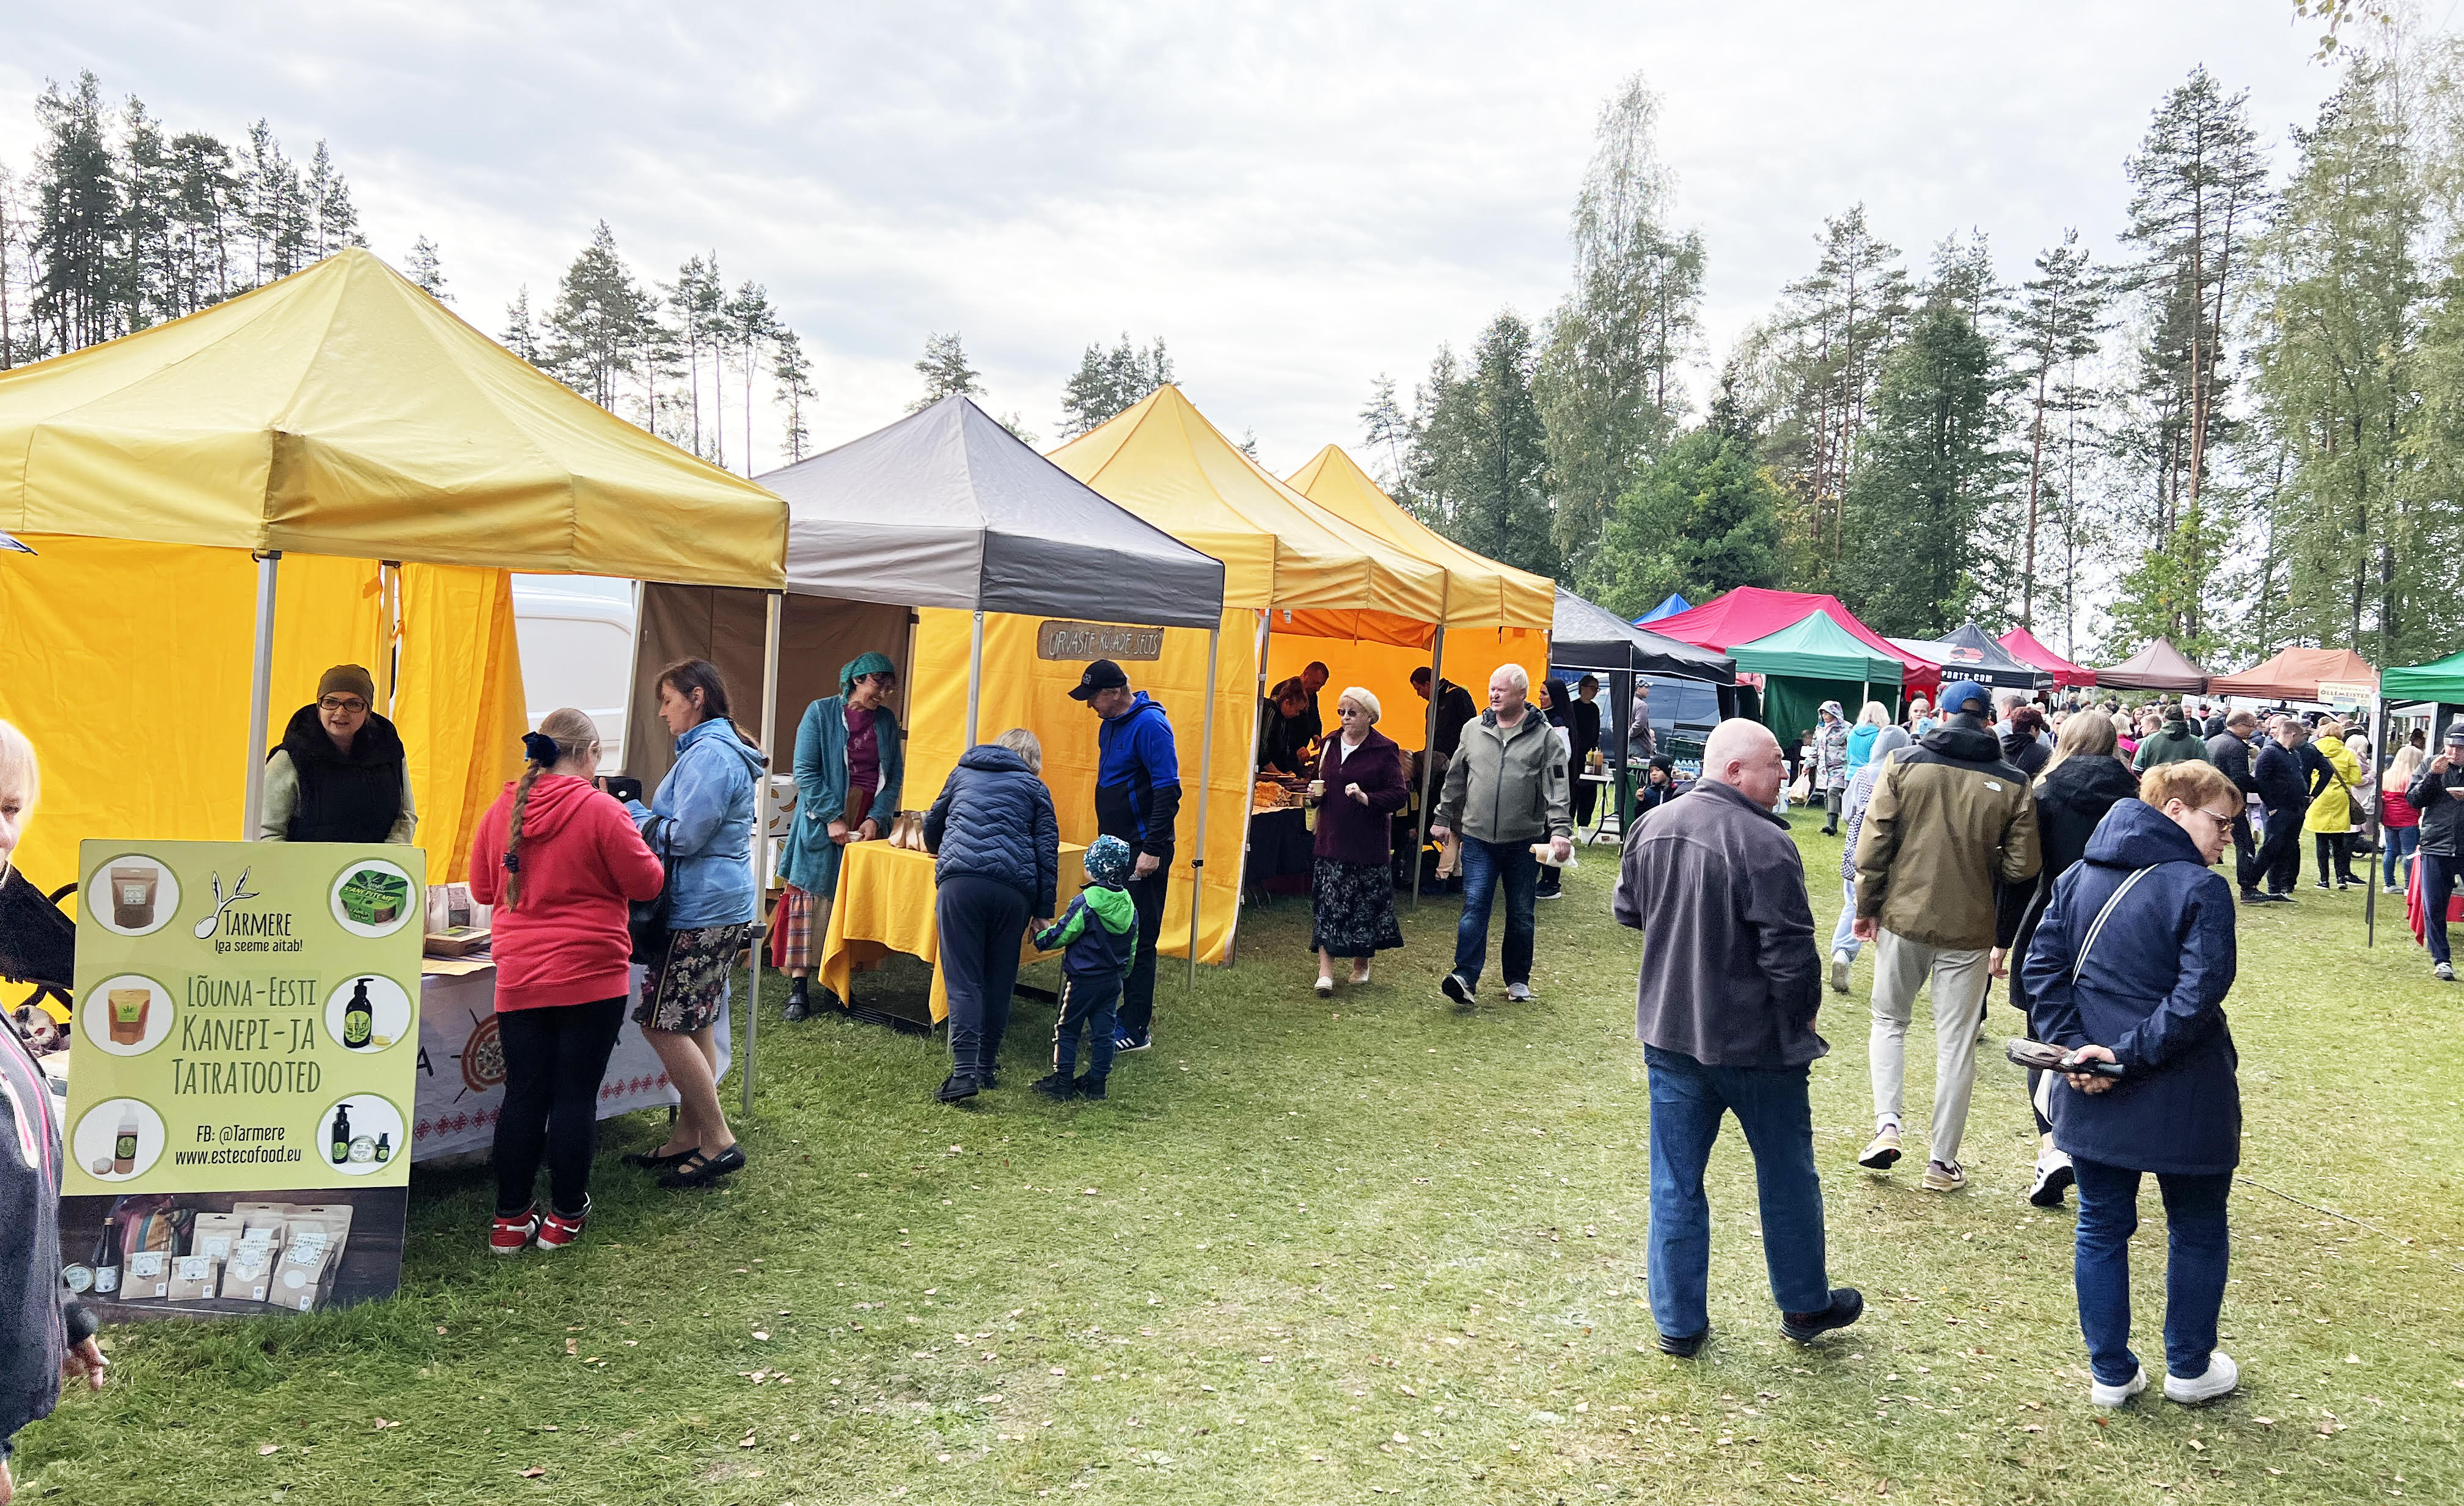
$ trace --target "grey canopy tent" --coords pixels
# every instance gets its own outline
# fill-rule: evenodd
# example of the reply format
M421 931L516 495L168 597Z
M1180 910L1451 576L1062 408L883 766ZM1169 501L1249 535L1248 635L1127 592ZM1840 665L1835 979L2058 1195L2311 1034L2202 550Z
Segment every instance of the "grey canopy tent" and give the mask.
M1705 682L1714 687L1722 717L1738 714L1735 662L1729 656L1645 629L1561 587L1555 593L1550 648L1551 674L1591 672L1611 677L1608 745L1621 769L1625 769L1633 686L1637 676L1673 677ZM1618 810L1624 809L1623 786L1619 786Z
M1889 639L1891 644L1941 665L1943 681L1969 681L1996 688L2040 689L2052 687L2056 678L2048 671L2019 660L1970 621L1937 640Z
M1207 702L1212 705L1224 567L1105 498L1044 458L965 397L956 395L850 443L757 478L788 504L784 594L646 583L641 587L627 771L651 783L673 757L646 684L661 666L691 656L711 659L732 684L761 683L760 745L775 768L783 762L775 744L781 712L837 692L837 666L867 649L886 652L905 683L913 659L913 608L941 607L973 612L965 742L976 741L985 613L1058 617L1147 627L1204 628L1210 635ZM745 1108L751 1109L754 1035L763 948L757 943L746 1035ZM1201 740L1199 789L1211 772L1212 718ZM772 819L766 780L756 825L766 833ZM1207 800L1198 800L1196 840L1203 850ZM765 842L756 842L756 884L762 882Z

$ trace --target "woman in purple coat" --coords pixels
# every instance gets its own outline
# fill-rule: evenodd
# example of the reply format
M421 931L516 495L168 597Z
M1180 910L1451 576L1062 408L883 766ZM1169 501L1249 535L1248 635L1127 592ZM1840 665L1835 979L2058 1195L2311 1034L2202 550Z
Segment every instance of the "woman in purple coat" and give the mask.
M1315 991L1323 997L1334 992L1333 958L1353 958L1352 984L1368 983L1374 952L1401 947L1402 938L1393 906L1391 817L1406 803L1408 788L1398 745L1373 729L1381 712L1374 693L1357 687L1344 690L1337 703L1339 732L1322 744L1316 786L1318 804L1312 880L1313 945L1321 964Z

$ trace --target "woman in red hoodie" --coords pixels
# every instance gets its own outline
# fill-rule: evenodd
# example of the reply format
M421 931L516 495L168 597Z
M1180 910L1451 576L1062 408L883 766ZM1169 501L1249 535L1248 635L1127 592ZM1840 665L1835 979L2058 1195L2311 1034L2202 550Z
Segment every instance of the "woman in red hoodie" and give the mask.
M474 898L491 906L499 1036L506 1072L505 1095L495 1125L494 1159L500 1186L490 1243L495 1254L515 1255L536 1240L541 1249L561 1249L579 1237L588 1211L587 1177L597 1143L597 1094L623 1020L631 977L627 902L654 899L665 882L662 867L619 802L594 787L601 746L591 717L576 709L559 709L523 739L530 766L485 815L473 841L471 887ZM548 1163L551 1199L543 1220L533 1198L540 1160Z

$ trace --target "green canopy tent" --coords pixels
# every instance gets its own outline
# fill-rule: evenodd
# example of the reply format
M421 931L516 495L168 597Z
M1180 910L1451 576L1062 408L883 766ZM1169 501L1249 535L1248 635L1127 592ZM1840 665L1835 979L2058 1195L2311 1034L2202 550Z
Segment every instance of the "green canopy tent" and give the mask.
M2389 709L2416 712L2426 705L2430 723L2430 751L2440 752L2447 728L2464 717L2464 651L2460 651L2420 666L2390 667L2380 673L2377 703L2372 707L2373 779L2382 773L2390 755L2387 717ZM2374 946L2376 885L2365 885L2365 922L2368 943Z
M1764 675L1763 720L1786 748L1815 725L1821 702L1837 699L1844 707L1860 706L1881 688L1893 692L1882 699L1896 706L1904 667L1899 659L1883 655L1844 629L1826 610L1817 609L1789 626L1728 650L1738 671Z

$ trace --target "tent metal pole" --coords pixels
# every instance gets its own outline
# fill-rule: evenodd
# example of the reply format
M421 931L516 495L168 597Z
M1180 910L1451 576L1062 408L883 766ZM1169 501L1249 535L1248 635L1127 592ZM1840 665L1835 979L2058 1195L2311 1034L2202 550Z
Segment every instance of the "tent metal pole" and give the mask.
M1431 815L1430 803L1435 763L1435 732L1443 689L1442 666L1445 633L1441 626L1436 635L1432 657L1430 695L1425 719L1420 799L1415 820L1415 840L1410 856L1412 871L1412 908L1417 909L1420 902L1421 854L1426 842Z
M741 1089L743 1115L752 1116L754 1104L758 1027L768 927L760 907L768 890L771 800L770 775L774 770L783 593L771 590L766 595L763 685L759 717L761 774L757 785L757 811L751 858L756 892L757 914L752 933L753 941L744 1037L745 1049Z
M978 741L979 716L984 627L984 613L979 609L974 612L972 624L965 734L962 750L974 747Z
M1252 731L1245 768L1251 772L1243 777L1243 788L1253 788L1259 740L1262 730L1262 707L1265 688L1266 661L1270 639L1273 609L1271 605L1260 611L1260 622L1255 644L1255 679L1250 718ZM1236 939L1241 897L1245 891L1245 878L1249 845L1246 831L1247 817L1244 806L1244 827L1240 867L1236 877L1236 901L1226 940L1226 964L1231 962Z
M1221 619L1209 631L1209 649L1204 697L1201 706L1201 760L1198 793L1198 807L1191 870L1191 910L1186 988L1193 991L1197 974L1199 927L1203 899L1203 875L1214 732L1214 709L1221 633Z
M2383 779L2387 761L2387 747L2389 740L2385 720L2385 697L2382 689L2373 693L2371 717L2373 743L2371 785L2374 810L2382 808L2384 800ZM2365 884L2365 947L2375 949L2375 903L2380 884L2375 881ZM2384 871L2385 854L2373 854L2373 867ZM2384 848L2388 840L2383 819L2380 824L2380 845Z
M266 760L271 699L271 680L279 550L257 553L258 574L248 734L248 760L244 790L242 840L258 840L263 815L263 766Z

